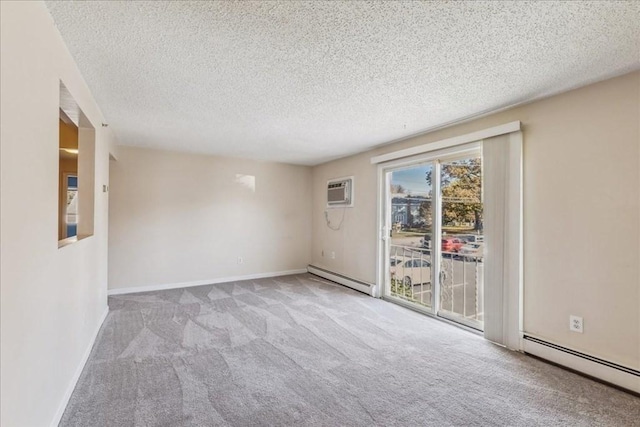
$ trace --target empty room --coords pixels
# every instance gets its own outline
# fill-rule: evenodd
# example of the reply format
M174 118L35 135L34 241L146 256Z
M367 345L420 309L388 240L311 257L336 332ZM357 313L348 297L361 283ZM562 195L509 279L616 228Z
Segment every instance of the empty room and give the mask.
M262 1L0 1L0 424L4 427L183 426L640 426L640 1L328 1L266 0Z

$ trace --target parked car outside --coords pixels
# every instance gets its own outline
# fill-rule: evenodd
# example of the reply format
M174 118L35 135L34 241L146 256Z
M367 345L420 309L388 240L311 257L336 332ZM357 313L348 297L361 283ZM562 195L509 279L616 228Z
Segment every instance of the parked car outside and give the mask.
M483 243L484 241L484 236L482 235L470 234L472 235L464 235L456 236L460 239L466 243Z
M446 238L442 239L442 251L445 252L457 252L466 244L461 239L457 238Z
M463 255L470 260L474 260L478 258L483 258L484 245L481 243L468 243L459 249L459 254Z
M390 260L390 270L392 279L402 280L405 285L412 285L431 282L431 265L429 261L421 258L414 258L403 256L392 256Z

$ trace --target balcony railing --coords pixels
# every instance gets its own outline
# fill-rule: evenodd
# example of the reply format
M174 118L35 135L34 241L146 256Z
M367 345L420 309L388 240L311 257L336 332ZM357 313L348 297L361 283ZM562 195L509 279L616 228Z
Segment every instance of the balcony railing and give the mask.
M483 316L483 256L478 254L463 254L456 252L443 252L440 263L440 290L439 313L454 320L460 319L474 327L482 328ZM390 244L391 295L431 308L433 299L432 272L433 268L431 250L417 247Z

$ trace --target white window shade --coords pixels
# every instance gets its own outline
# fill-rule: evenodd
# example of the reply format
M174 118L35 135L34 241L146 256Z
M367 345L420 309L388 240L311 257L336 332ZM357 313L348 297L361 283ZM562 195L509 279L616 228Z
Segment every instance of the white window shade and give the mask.
M483 162L484 224L485 242L487 254L484 272L485 295L484 306L484 334L487 339L513 349L520 349L522 332L522 175L522 132L513 132L508 134L483 140L482 147Z

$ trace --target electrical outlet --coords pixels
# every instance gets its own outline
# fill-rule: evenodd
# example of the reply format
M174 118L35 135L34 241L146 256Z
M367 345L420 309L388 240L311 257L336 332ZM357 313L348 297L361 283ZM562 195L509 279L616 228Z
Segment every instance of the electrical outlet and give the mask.
M570 315L570 326L569 324L570 331L581 333L583 333L583 318L578 316Z
M336 258L335 253L334 251L331 251L330 256L331 259L335 259Z
M237 264L243 264L244 261L242 257L238 257L237 260Z

